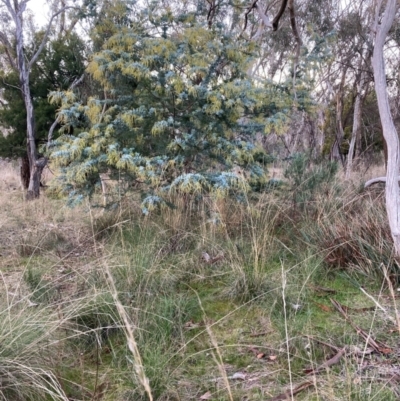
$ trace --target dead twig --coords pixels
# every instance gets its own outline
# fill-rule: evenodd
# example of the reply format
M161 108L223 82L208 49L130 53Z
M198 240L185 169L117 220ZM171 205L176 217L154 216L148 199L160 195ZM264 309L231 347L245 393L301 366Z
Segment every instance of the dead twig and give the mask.
M314 384L314 383L310 381L307 381L302 383L296 387L292 390L290 390L290 389L283 393L268 400L266 401L284 401L288 400L293 399L293 396L308 388L315 385Z
M342 357L346 352L346 348L345 347L341 349L340 348L339 352L316 368L312 369L306 370L307 375L316 374L317 374L329 367L330 367L338 363Z
M331 344L325 342L312 336L306 335L305 337L312 341L314 341L326 346L332 349L337 352L338 352L342 349L339 347L337 347Z
M267 331L255 333L250 334L249 337L261 337L271 333L272 331L273 333L273 330L269 330Z
M347 314L346 308L337 301L331 298L330 299L334 306L344 317L347 322L356 330L357 334L361 336L369 346L379 353L388 354L394 351L385 344L379 341L372 338L370 334L369 334L359 327L353 323Z

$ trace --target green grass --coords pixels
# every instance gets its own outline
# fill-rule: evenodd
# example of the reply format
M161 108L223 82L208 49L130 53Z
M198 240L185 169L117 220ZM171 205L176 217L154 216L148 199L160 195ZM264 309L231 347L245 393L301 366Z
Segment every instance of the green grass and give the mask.
M0 399L13 401L58 399L101 400L180 400L197 399L209 392L212 400L267 400L312 378L305 371L321 365L335 354L334 348L348 347L348 354L337 363L315 376L316 388L311 387L294 396L296 400L398 400L397 388L389 382L390 366L398 363L397 353L367 355L357 358L349 352L355 348L364 349L369 347L353 325L396 350L400 333L387 316L395 316L399 300L391 298L381 261L393 275L399 267L390 252L381 200L360 195L357 189L324 186L323 190L308 188L309 203L293 209L292 199L285 188L257 197L242 205L226 200L208 200L204 204L176 201L177 206L146 218L136 213L137 206L126 204L119 211L102 213L88 208L76 209L73 216L59 208L59 201L41 199L38 203L24 205L23 215L13 216L11 204L4 208L11 217L5 228L24 244L24 249L16 247L12 258L0 264L4 289L0 295L0 386ZM334 308L330 298L349 308L348 314L353 326ZM386 309L386 313L361 309L376 305L360 288L361 287ZM11 370L14 386L4 385ZM201 255L206 252L215 263L207 263ZM33 223L46 229L28 230ZM219 222L211 221L217 213ZM12 226L12 221L26 222Z

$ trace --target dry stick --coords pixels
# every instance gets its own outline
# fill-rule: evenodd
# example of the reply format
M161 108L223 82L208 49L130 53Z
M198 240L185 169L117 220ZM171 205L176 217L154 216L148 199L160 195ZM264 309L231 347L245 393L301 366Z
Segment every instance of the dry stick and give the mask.
M364 359L366 354L367 356L366 350L367 352L367 347L369 344L368 340L367 342L366 340L364 347L364 349L363 354L361 359L361 363L359 363L359 366L363 366L364 364ZM374 299L370 296L366 292L361 286L360 288L364 293L365 294L370 298L372 298L375 303L375 299ZM383 288L383 283L382 283L380 292L378 293L381 293ZM381 308L382 310L382 308L379 304L379 308ZM374 348L371 349L374 350Z
M303 383L302 383L292 390L291 388L287 391L283 393L268 400L269 401L286 401L290 399L289 396L293 401L293 396L306 389L311 386L314 386L314 382L308 381Z
M317 292L328 293L332 294L336 294L337 292L336 290L329 288L319 286L315 286L310 284L307 286L314 291Z
M337 352L338 352L342 349L331 344L325 342L312 336L308 335L304 336L310 340L317 342L330 348Z
M254 333L249 334L249 337L259 337L264 336L273 332L273 330L270 330L262 332Z
M120 316L123 320L124 324L125 334L127 341L129 349L133 355L135 371L138 379L147 394L149 401L153 401L153 397L151 391L149 380L146 375L144 369L142 359L129 320L128 316L123 306L119 300L118 295L113 278L110 272L107 264L105 264L105 269L110 285L113 298Z
M373 301L378 308L382 310L388 319L392 321L392 322L396 324L396 320L388 314L385 308L381 306L377 300L371 295L366 292L364 288L360 287L360 290L369 298Z
M326 368L338 363L342 357L345 353L346 352L346 348L341 348L338 353L328 360L322 363L321 365L307 373L308 375L315 374L319 373L321 370L325 370Z

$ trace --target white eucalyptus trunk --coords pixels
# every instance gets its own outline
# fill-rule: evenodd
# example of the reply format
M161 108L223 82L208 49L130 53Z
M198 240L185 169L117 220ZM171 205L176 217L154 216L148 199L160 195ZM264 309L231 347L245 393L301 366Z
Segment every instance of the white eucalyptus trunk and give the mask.
M38 161L37 149L35 141L35 132L34 109L29 86L30 69L31 65L27 65L24 49L23 26L23 16L26 9L27 1L15 1L12 3L8 0L3 0L15 25L15 41L17 61L16 64L19 76L19 83L22 93L25 105L27 116L27 152L30 168L30 176L27 194L27 199L33 199L39 197L40 191L40 185L41 173L47 161L43 158Z
M380 12L381 0L378 4L376 11L374 28L375 40L372 62L374 75L375 89L377 97L379 113L383 130L383 135L387 145L388 154L386 178L386 206L391 233L394 243L394 248L396 256L400 256L400 195L398 179L400 164L400 149L399 138L393 120L390 109L388 97L383 50L386 37L393 23L397 9L397 0L387 0L387 1L380 25L378 22Z
M35 141L35 131L34 108L29 85L30 72L32 67L45 47L51 32L52 25L54 18L63 13L68 9L73 8L65 5L66 1L62 0L62 8L52 14L45 31L41 42L31 59L27 61L24 49L24 27L23 22L27 4L30 0L0 0L0 11L11 20L15 26L10 30L6 27L0 26L0 42L4 48L9 60L11 66L18 72L19 78L19 84L24 100L27 116L27 151L30 167L30 171L29 184L27 194L27 199L33 199L39 197L40 191L40 181L42 172L47 162L47 158L38 158L37 149ZM16 61L12 55L16 50ZM13 38L8 37L11 30Z

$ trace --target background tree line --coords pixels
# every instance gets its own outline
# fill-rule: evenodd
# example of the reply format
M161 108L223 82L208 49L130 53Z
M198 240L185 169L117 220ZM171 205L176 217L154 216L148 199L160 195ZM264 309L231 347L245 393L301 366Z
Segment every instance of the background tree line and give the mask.
M106 173L142 188L145 211L162 201L162 191L173 189L193 193L213 192L242 194L250 189L260 189L269 183L266 168L272 157L287 158L304 151L316 160L329 159L341 163L348 178L353 169L386 147L379 118L372 61L380 26L385 22L382 3L298 0L268 1L213 0L148 2L145 6L134 1L107 0L75 2L49 2L50 21L43 29L37 29L28 8L29 0L1 0L1 95L0 124L7 135L0 136L0 153L10 157L22 156L26 162L25 185L31 198L38 197L41 171L49 159L60 168L59 183L72 202L92 193L99 181L100 173ZM398 11L395 7L392 21L382 44L386 66L386 96L394 124L399 120L398 100L399 96L398 48L399 44ZM239 167L246 180L235 174Z

